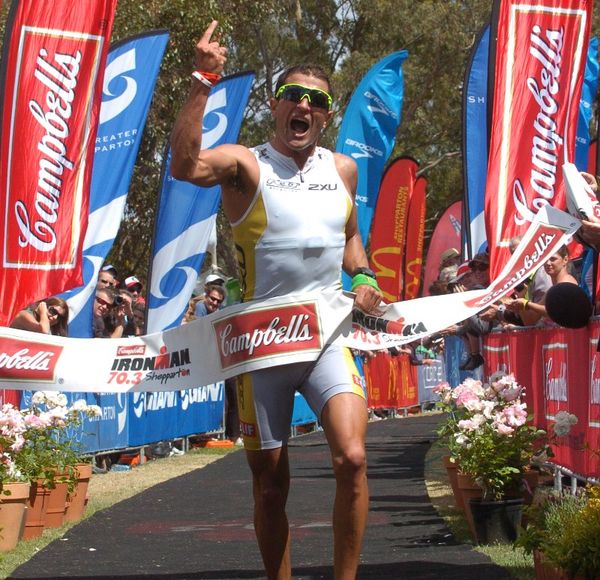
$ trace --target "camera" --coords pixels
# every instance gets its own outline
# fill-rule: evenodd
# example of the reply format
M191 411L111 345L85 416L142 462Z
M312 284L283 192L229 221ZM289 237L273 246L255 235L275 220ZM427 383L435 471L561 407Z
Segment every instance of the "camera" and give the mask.
M114 298L114 305L115 307L119 306L123 304L123 297L120 295L115 295Z

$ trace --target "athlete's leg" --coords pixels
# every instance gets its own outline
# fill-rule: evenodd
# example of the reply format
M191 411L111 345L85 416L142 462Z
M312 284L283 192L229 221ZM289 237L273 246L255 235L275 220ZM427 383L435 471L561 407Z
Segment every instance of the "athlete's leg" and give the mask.
M334 576L336 580L355 579L368 512L368 489L367 485L365 441L368 417L366 403L363 398L353 393L339 393L328 400L321 414L321 421L330 447L336 483L336 492L333 516L334 540Z
M290 546L289 528L285 509L289 488L289 467L287 445L280 448L257 451L246 451L247 458L253 477L254 513L254 521L255 531L268 579L286 580L291 578Z
M296 365L285 366L285 372L280 368L266 369L241 376L238 385L238 408L248 463L253 476L254 524L259 547L269 579L290 579L291 575L289 527L285 511L290 481L287 442L293 409L294 395L294 385L304 373L306 365Z

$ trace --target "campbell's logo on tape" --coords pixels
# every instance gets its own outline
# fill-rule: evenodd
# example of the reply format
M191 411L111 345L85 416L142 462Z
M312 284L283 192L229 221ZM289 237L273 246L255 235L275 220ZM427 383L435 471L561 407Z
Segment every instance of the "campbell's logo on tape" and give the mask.
M535 236L519 247L515 253L513 267L504 276L493 281L484 295L471 299L465 300L465 305L471 307L481 307L492 303L504 295L537 268L541 262L545 261L547 257L556 251L556 244L562 233L557 227L541 223L537 228Z
M118 346L116 356L129 356L144 355L146 350L146 345L132 345L128 346Z
M279 306L239 313L219 320L212 324L217 337L221 366L225 369L247 361L304 351L318 351L323 347L321 327L316 303L312 301L291 305Z
M63 349L61 346L38 343L4 337L0 339L0 379L7 379L17 381L25 381L29 380L54 382L55 378L55 368Z

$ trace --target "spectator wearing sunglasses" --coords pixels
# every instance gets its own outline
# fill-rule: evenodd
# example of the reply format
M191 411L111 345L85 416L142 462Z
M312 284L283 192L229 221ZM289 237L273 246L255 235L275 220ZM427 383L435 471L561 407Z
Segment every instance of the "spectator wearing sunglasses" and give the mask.
M20 311L12 322L10 327L23 330L60 336L67 336L68 332L68 305L63 299L56 297L51 297L42 301L36 302L24 309Z
M194 314L196 318L208 315L220 309L222 306L225 299L225 290L223 286L219 284L211 284L206 284L204 295L195 303Z
M116 292L109 288L97 289L93 309L93 333L95 338L119 338L123 337L126 324L125 309L123 302L123 298Z
M143 287L141 281L135 276L130 276L124 280L124 284L126 289L133 296L134 304L145 304L145 300L141 293Z
M226 61L227 49L213 37L217 23L213 20L196 46L192 88L172 130L172 176L202 186L220 185L224 212L232 227L238 257L243 301L257 300L319 290L341 291L341 268L351 276L355 305L366 313L378 314L382 297L359 234L354 201L358 176L355 160L317 145L322 132L332 120L332 93L328 76L319 65L305 64L289 67L279 77L269 104L274 123L272 140L251 149L238 145L222 145L211 148L202 148L202 123L210 89L218 81ZM336 486L336 506L333 519L335 577L350 577L356 574L368 508L365 441L368 413L364 394L354 381L358 374L349 350L333 345L327 347L316 362L273 367L243 375L238 393L240 419L247 427L243 436L252 475L256 534L268 577L291 577L290 537L285 510L290 478L287 447L295 390L302 389L320 420L330 447Z

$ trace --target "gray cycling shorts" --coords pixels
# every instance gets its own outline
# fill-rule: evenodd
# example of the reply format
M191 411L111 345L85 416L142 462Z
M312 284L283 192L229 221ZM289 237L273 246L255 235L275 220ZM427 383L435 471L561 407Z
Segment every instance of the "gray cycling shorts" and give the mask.
M354 393L366 400L362 380L349 349L330 344L316 361L278 366L244 374L238 377L237 401L240 426L245 448L249 450L261 450L278 448L286 444L289 437L296 390L302 394L315 414L320 418L322 410L329 399L338 393Z

